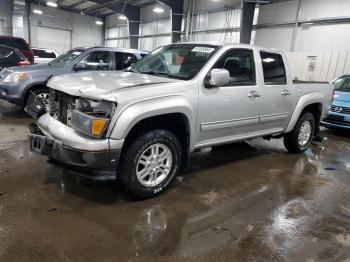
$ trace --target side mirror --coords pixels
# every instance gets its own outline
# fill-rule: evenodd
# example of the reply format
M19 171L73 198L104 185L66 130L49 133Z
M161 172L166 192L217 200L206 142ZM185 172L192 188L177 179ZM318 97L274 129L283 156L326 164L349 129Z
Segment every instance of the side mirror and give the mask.
M79 71L87 69L86 68L86 64L84 63L79 63L75 65L74 65L73 69L76 71Z
M205 82L205 86L208 88L212 88L227 85L229 82L230 78L229 71L225 69L212 69L208 75Z

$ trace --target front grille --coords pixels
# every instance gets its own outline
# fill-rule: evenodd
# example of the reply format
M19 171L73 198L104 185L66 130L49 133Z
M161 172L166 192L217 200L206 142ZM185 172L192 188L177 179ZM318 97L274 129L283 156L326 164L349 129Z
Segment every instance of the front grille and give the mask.
M70 111L75 108L75 97L69 95L65 93L51 89L50 92L50 102L49 100L50 108L50 115L54 118L65 124L69 124L70 118Z
M350 107L334 106L333 104L331 107L331 111L333 112L345 114L350 114Z

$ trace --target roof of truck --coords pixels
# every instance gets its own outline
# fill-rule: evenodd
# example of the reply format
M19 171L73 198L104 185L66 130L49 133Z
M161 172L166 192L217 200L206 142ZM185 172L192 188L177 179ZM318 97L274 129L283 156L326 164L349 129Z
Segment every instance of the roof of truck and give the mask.
M189 42L180 42L175 44L187 44L210 45L226 47L226 46L238 48L249 48L253 49L269 51L274 52L278 52L280 51L274 48L268 48L256 45L245 44L235 43L222 43L210 41L191 41Z

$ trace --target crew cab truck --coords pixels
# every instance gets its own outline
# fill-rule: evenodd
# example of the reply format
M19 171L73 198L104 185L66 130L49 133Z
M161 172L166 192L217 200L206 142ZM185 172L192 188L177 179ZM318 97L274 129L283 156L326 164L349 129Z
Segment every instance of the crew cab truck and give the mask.
M54 77L47 84L51 89L49 111L41 115L37 121L38 131L29 136L31 150L48 156L52 159L67 165L96 169L110 169L116 171L116 176L130 193L139 198L153 197L163 192L170 186L178 172L188 165L189 154L199 149L258 137L275 138L284 138L285 146L290 153L301 153L308 149L313 137L316 125L329 112L332 96L332 89L329 84L311 83L301 83L293 84L289 66L284 55L275 50L247 45L219 45L204 43L177 43L158 48L138 62L121 72L87 72Z

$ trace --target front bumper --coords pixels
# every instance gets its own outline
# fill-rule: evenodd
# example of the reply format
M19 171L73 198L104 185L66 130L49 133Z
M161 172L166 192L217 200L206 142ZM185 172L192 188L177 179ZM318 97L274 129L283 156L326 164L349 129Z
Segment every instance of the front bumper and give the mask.
M335 128L350 129L350 115L346 114L336 113L331 111L327 118L323 119L320 124L323 126L331 128Z
M42 134L35 134L29 135L30 147L31 151L47 156L63 164L78 167L82 167L94 169L107 170L116 169L119 159L124 140L104 139L97 139L86 136L78 132L72 128L51 117L49 113L46 113L38 119L37 125Z
M20 93L21 87L22 86L15 84L10 84L8 85L0 84L0 99L2 99L8 101L17 105L22 106L24 101L24 98L21 92Z
M120 150L92 151L83 151L71 148L64 146L62 142L42 135L35 134L31 134L29 137L30 147L30 151L38 153L47 156L56 161L64 165L79 168L83 168L97 170L111 170L115 171L117 166L117 162L120 156Z

